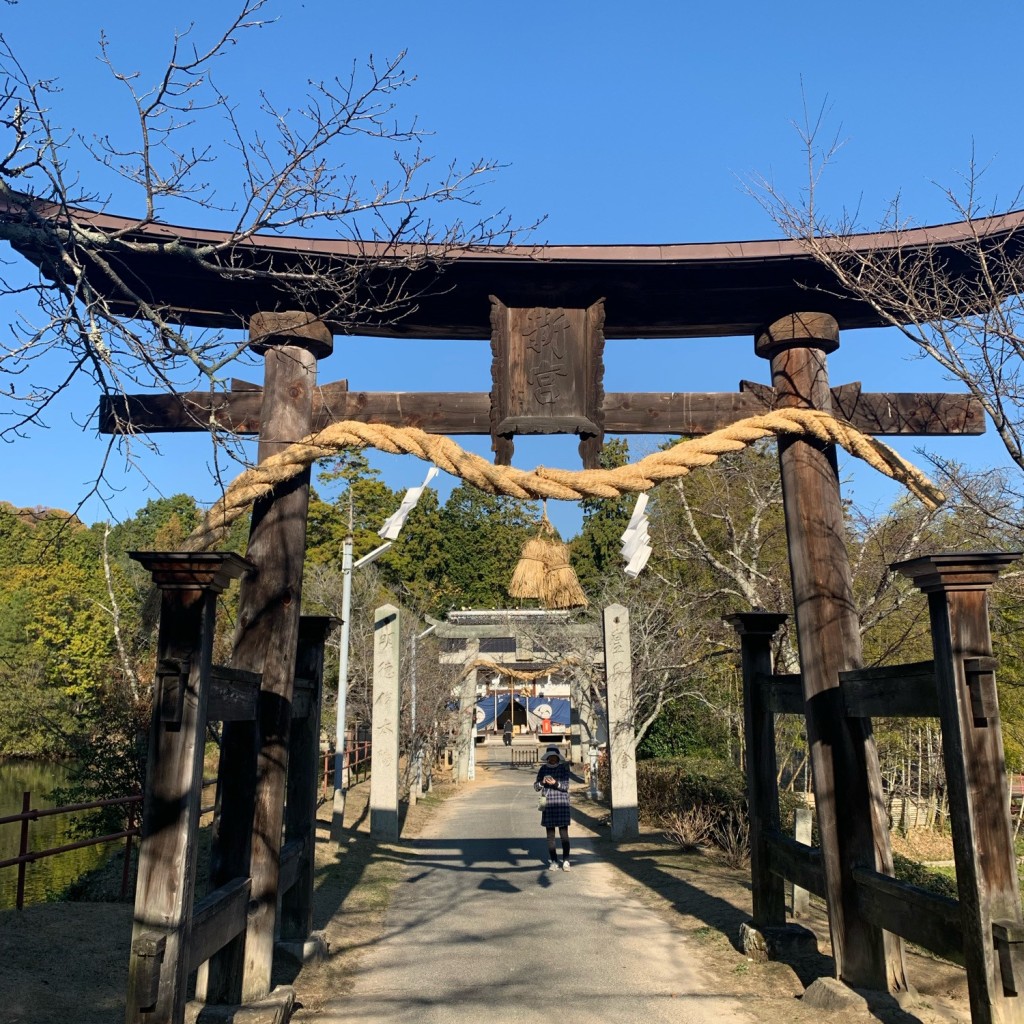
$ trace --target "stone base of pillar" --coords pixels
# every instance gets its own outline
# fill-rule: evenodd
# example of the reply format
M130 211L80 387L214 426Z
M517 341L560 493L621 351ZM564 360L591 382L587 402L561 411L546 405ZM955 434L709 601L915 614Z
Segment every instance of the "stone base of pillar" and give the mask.
M922 1005L921 998L915 989L911 988L894 996L886 992L852 988L835 978L817 978L805 991L801 999L804 1004L815 1009L830 1013L852 1010L862 1013L880 1013L898 1011L912 1011L914 1007Z
M793 924L756 928L751 922L746 922L740 926L739 941L740 948L743 953L757 962L764 962L818 954L817 938L814 933L801 925Z
M279 941L275 945L275 952L284 955L299 965L320 962L327 959L329 952L329 945L325 936L321 933L311 933L308 939L303 943Z
M289 986L278 986L266 997L259 1001L239 1006L210 1004L194 1001L186 1003L185 1024L285 1024L290 1018L294 1009L295 999L295 990Z

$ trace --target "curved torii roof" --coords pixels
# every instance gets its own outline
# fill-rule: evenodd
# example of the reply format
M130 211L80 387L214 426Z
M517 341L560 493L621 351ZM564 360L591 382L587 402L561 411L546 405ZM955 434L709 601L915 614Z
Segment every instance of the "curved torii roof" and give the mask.
M882 325L880 316L862 301L841 294L832 275L793 239L656 245L523 245L453 249L420 245L398 247L352 240L262 235L231 244L231 233L152 223L77 209L61 214L57 207L38 202L33 211L57 226L69 216L80 226L117 234L138 246L111 246L103 254L123 280L145 299L166 309L171 320L195 326L242 328L254 312L297 308L296 298L283 282L288 271L314 263L326 269L363 264L372 266L358 286L372 309L372 290L398 287L414 297L402 315L377 318L371 313L323 317L336 333L419 338L485 339L490 337L490 295L512 307L585 307L604 297L606 310L605 335L610 338L711 337L749 335L781 316L800 311L830 312L844 330ZM841 239L844 250L899 252L905 261L925 254L949 276L968 278L977 271L969 249L975 240L1017 256L1024 250L1023 211L974 220L886 233L855 234ZM223 247L219 259L229 270L212 271L188 254L208 246ZM11 244L38 265L46 254L22 236ZM312 292L302 307L319 315L330 306L327 296ZM117 310L132 316L133 307L112 290L108 295ZM0 224L18 215L0 208Z

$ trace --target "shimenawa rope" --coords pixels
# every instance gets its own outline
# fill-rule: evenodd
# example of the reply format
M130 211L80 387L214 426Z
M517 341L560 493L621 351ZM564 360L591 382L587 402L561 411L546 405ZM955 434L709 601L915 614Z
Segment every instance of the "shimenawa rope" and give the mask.
M539 670L529 671L517 669L497 663L489 659L477 658L467 665L459 677L460 681L466 678L479 667L491 672L522 682L530 682L569 667L579 667L582 663L579 657L571 655L561 661Z
M185 550L208 550L226 535L232 523L259 499L318 460L344 450L371 447L393 454L412 454L487 492L526 500L543 499L578 500L591 497L608 498L646 491L665 480L685 476L692 469L712 464L723 454L738 451L767 436L811 438L825 444L835 444L905 486L931 509L943 503L946 496L919 470L886 445L821 411L802 409L786 409L746 418L702 437L687 440L628 465L610 469L572 471L539 467L531 471L497 465L466 451L448 437L430 434L417 428L340 421L310 435L239 475L184 544Z

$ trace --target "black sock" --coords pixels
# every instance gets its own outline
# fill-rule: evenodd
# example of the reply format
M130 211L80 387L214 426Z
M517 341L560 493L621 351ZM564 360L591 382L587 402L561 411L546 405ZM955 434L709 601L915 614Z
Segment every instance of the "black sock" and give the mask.
M549 859L552 861L556 860L556 848L553 842L552 844L549 845Z
M562 840L562 855L564 860L567 860L569 858L570 846L569 840Z

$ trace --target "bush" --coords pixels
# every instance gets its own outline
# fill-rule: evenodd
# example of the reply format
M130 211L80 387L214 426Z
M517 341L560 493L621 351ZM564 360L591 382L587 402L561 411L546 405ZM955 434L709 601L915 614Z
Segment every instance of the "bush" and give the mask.
M706 807L693 807L682 811L675 811L662 815L659 823L664 830L666 837L677 844L685 851L691 851L697 849L711 841L715 831L715 824L713 814Z
M638 802L641 819L648 823L656 823L665 815L694 808L706 808L716 825L738 815L745 817L746 796L743 776L735 766L726 761L704 758L682 758L669 761L645 761L637 763Z
M651 725L637 748L637 760L658 760L688 758L714 759L726 754L729 738L727 722L706 713L706 709L692 702L673 702L665 707Z
M50 792L56 806L127 797L143 792L148 748L148 729L152 712L148 698L136 700L123 688L113 688L100 700L91 702L81 716L79 732L67 739L72 758L66 783ZM141 806L116 805L93 811L75 818L71 830L80 836L96 836L116 832L126 828L132 815L136 824L141 814Z
M939 872L899 854L894 854L894 875L898 880L912 884L935 894L953 899L958 899L958 892L955 880Z

